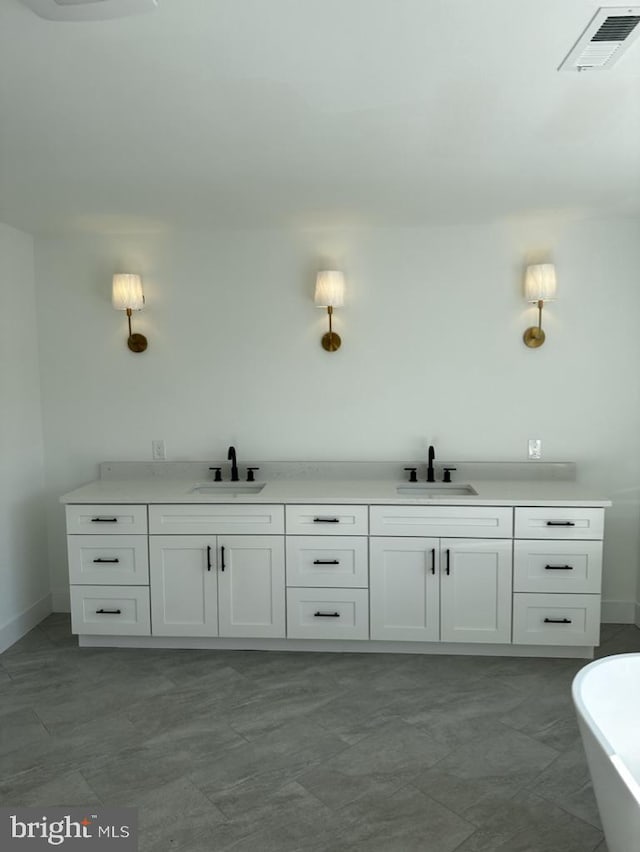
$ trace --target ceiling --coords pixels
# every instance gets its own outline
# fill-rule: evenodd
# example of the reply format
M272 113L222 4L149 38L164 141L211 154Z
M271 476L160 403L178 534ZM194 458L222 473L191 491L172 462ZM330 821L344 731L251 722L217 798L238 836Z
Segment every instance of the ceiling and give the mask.
M0 0L0 220L33 233L150 231L176 228L398 225L487 221L533 215L640 215L640 40L607 72L566 73L555 70L603 0L257 0L159 0L159 9L151 14L105 22L57 23L40 19L18 0Z

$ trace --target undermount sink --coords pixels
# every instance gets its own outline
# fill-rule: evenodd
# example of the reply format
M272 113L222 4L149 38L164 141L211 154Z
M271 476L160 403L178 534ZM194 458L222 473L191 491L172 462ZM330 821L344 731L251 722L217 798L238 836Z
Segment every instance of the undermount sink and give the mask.
M259 494L264 488L266 483L243 483L229 482L227 483L207 483L198 485L191 489L190 493L194 493L226 496L233 497L238 496Z
M403 496L430 497L465 496L477 496L477 492L470 484L446 483L407 483L397 487L397 493Z

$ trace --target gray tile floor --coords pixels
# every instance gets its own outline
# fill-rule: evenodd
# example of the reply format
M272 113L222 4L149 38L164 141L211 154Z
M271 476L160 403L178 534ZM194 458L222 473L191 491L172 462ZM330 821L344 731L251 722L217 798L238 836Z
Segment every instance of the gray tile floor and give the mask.
M142 852L271 852L604 852L605 847L570 699L570 681L585 661L437 656L79 649L70 634L68 616L52 615L0 657L0 805L123 805L139 807ZM632 626L606 625L599 655L640 650L640 630Z

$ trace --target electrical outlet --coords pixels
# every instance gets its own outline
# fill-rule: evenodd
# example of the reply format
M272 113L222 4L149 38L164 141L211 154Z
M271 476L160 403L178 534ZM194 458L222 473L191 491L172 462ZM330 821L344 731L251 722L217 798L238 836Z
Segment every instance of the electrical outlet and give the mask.
M152 456L153 460L166 460L166 455L165 444L164 440L152 440Z
M528 444L528 459L541 459L542 455L542 439L529 439Z

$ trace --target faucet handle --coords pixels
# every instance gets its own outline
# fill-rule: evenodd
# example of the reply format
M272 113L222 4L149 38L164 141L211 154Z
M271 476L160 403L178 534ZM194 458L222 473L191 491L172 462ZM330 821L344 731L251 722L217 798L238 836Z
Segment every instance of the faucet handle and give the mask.
M455 467L443 467L443 483L451 483L451 472L458 469Z
M247 467L247 482L251 482L255 481L254 476L254 471L261 469L258 467Z
M410 472L409 482L412 483L416 483L417 481L417 468L415 467L405 467L404 470Z
M215 471L214 481L217 482L221 482L222 480L221 471L221 467L209 467L209 470Z

